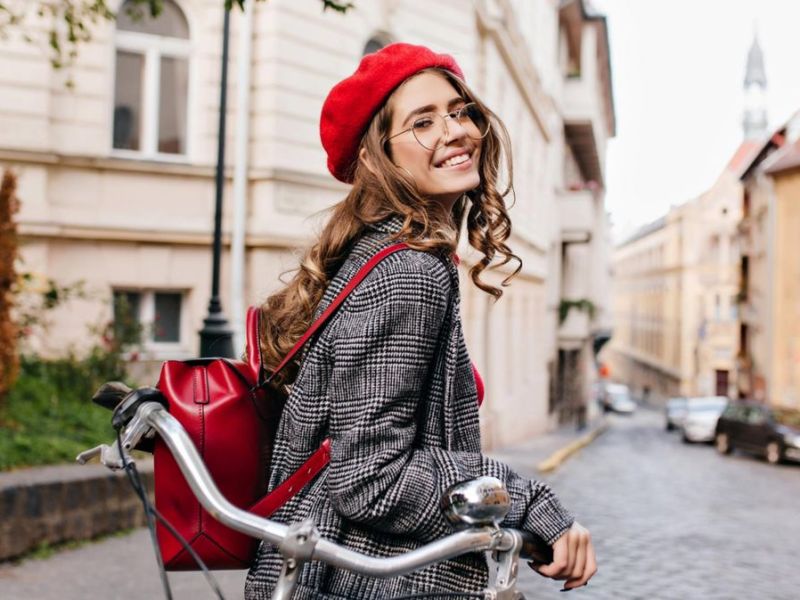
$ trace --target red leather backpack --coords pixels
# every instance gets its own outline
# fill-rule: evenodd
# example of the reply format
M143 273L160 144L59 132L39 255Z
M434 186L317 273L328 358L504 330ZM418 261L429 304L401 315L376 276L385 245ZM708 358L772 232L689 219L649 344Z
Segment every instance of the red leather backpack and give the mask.
M327 439L301 468L275 489L265 494L265 477L268 471L272 444L285 398L266 383L284 367L337 309L347 296L380 261L391 253L408 248L407 244L399 243L380 251L363 267L308 330L282 362L264 381L259 344L259 309L251 307L247 315L247 343L246 360L215 358L164 362L157 386L169 403L169 411L186 429L222 494L233 504L264 517L271 515L316 476L328 464L330 443ZM191 490L166 445L157 438L154 451L155 499L156 509L188 543L210 569L245 569L253 562L258 541L221 524L203 509ZM195 570L199 567L177 538L159 522L156 534L166 570Z

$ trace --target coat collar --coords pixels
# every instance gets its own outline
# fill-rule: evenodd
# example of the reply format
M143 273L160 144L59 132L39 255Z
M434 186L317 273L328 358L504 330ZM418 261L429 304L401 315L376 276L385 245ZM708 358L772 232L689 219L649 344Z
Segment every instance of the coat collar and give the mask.
M400 215L392 215L373 224L368 224L369 228L382 233L389 234L395 234L401 230L405 219Z
M391 235L401 231L404 223L404 218L400 215L392 215L373 224L368 224L367 227L373 230L387 235ZM455 253L450 256L450 260L446 260L445 263L457 286L458 284L458 266L461 260Z

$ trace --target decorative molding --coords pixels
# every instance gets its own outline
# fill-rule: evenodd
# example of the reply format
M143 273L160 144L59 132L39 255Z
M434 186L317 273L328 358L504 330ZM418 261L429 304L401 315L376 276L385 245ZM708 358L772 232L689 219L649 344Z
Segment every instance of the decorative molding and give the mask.
M19 224L19 232L22 242L45 240L79 240L105 242L155 244L162 244L210 247L213 241L211 233L171 231L155 231L148 229L119 228L99 226L63 225L51 222L24 222ZM257 233L246 236L246 246L251 249L283 249L300 247L308 243L308 238L302 236ZM222 242L223 246L230 247L230 234L223 231Z

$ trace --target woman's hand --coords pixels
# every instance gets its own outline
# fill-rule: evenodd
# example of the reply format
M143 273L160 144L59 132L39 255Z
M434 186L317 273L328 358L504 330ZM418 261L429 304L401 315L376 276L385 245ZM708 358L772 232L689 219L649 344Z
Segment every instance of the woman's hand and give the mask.
M563 590L569 590L586 585L588 581L597 571L596 558L589 531L576 522L553 544L553 562L546 565L529 563L531 567L543 576L559 580L566 580Z

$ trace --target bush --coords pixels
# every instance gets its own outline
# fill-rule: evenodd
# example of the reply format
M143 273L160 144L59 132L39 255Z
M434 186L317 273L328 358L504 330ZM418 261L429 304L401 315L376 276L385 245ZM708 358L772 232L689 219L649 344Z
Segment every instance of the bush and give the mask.
M111 412L93 404L89 399L104 381L124 379L123 366L117 355L96 347L87 357L80 359L73 357L46 361L36 357L22 357L19 377L15 386L9 395L4 417L4 426L0 428L0 471L16 467L67 462L72 462L80 451L114 438L114 432L110 425Z
M91 332L101 340L88 353L80 357L70 352L64 358L46 360L34 355L22 355L20 362L20 371L16 384L7 397L7 405L0 408L0 471L18 467L67 462L72 462L78 453L90 447L112 440L115 434L110 425L111 412L91 403L91 397L102 383L114 380L125 381L127 377L123 352L136 347L141 338L141 327L125 305L115 306L117 319Z

